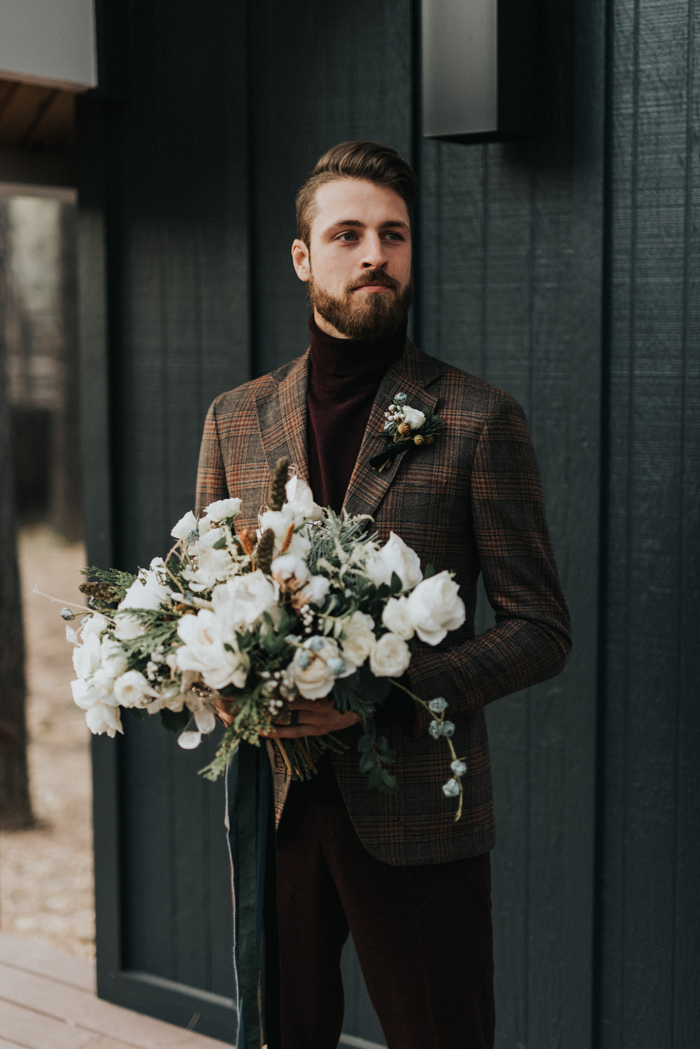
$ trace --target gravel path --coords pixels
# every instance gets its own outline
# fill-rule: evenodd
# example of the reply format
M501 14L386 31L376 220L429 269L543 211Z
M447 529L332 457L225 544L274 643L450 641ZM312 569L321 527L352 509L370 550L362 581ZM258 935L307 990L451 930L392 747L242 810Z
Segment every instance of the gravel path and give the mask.
M33 593L34 586L63 600L84 601L77 589L80 569L85 563L82 545L66 545L47 528L24 530L20 539L20 561L23 589L25 636L27 646L29 753L33 807L40 824L31 830L0 834L0 927L3 931L40 940L84 958L94 958L94 916L89 733L82 712L73 704L69 683L73 675L71 661L72 648L65 639L65 625L59 614L61 606Z

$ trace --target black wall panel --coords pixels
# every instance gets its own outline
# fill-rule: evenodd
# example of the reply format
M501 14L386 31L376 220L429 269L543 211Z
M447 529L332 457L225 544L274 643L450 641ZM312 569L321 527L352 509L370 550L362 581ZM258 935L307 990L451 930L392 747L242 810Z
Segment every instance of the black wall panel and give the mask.
M132 568L167 550L169 527L192 503L197 451L205 409L216 394L302 354L308 342L306 295L291 266L295 189L322 151L345 138L374 138L394 146L416 164L423 189L417 224L415 335L422 348L513 393L526 409L541 466L551 530L574 621L575 651L566 675L489 708L499 839L493 854L499 1049L621 1049L628 1046L685 1049L700 1043L696 980L698 937L698 630L698 260L697 14L695 0L579 0L574 4L543 3L537 135L521 143L474 145L421 141L416 115L417 2L316 0L99 0L100 92L81 99L81 265L87 521L91 561ZM222 793L194 775L206 753L184 754L153 725L129 724L126 740L94 742L99 991L103 996L185 1024L199 1011L197 1030L232 1037L228 871L221 823ZM382 1044L351 947L344 958L348 1035ZM491 611L481 602L478 624L485 628Z
M611 26L609 161L607 388L609 404L605 632L601 780L600 1039L603 1046L684 1047L700 1044L697 974L700 939L700 884L698 876L700 713L698 708L700 635L697 624L700 539L700 355L698 349L700 251L697 238L700 197L698 42L698 9L693 0L635 3L617 0Z

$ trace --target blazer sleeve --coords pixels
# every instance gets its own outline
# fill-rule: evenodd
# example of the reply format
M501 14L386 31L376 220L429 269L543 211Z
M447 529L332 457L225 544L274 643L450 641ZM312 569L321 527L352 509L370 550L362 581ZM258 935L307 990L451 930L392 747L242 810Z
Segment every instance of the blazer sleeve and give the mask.
M566 665L572 645L569 614L559 580L545 514L544 500L537 461L523 410L515 400L501 392L485 421L475 453L469 494L476 545L486 593L495 614L495 625L480 635L449 647L432 649L419 642L407 674L412 689L426 700L443 694L454 714L475 714L487 703L557 675ZM416 734L426 731L431 716L422 710L417 713Z
M199 516L208 504L214 501L229 497L224 464L220 444L216 410L218 405L216 399L210 407L206 417L200 449L197 475L196 490L195 513Z

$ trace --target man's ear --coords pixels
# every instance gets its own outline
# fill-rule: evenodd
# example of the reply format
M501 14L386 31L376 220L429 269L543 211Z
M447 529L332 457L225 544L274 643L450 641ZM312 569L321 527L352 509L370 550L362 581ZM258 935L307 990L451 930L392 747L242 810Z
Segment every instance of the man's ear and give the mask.
M309 251L305 243L301 240L297 238L293 242L291 250L293 263L296 272L299 279L305 282L309 281L311 272Z

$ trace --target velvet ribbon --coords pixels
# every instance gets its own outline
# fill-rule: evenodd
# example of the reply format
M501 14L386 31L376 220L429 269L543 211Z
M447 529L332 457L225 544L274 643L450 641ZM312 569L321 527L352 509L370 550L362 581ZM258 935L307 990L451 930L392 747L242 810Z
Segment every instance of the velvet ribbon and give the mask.
M227 769L226 790L227 833L231 864L234 920L234 963L238 1020L238 1028L235 1041L236 1049L281 1049L279 933L277 909L277 879L272 771L266 749L241 742Z

